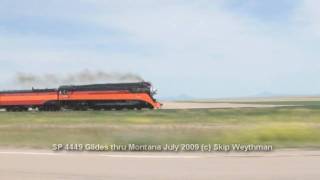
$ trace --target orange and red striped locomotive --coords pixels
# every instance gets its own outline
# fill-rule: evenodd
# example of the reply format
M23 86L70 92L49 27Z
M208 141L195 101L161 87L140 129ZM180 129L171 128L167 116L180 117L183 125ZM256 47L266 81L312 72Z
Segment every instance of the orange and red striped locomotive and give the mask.
M157 109L161 107L161 104L155 100L153 96L155 93L150 83L148 82L139 82L137 83L127 83L105 84L77 85L61 86L57 89L37 89L27 90L5 91L0 91L0 108L5 109L8 111L26 111L31 108L40 110L41 111L57 111L61 109L84 110L92 109L95 110L109 110L114 109L118 110L125 109L140 109L144 108L153 109Z

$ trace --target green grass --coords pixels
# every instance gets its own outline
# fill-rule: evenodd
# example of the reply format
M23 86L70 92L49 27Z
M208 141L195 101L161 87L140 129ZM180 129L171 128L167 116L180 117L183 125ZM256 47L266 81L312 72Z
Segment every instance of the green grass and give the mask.
M227 144L231 143L256 144L271 144L278 148L320 147L320 108L313 106L301 107L264 108L226 109L176 110L134 111L101 111L79 112L19 112L14 113L4 112L0 112L0 147L7 147L18 148L22 147L31 148L50 148L52 144L58 143L107 144L126 144L130 143L141 144L194 143L220 143Z

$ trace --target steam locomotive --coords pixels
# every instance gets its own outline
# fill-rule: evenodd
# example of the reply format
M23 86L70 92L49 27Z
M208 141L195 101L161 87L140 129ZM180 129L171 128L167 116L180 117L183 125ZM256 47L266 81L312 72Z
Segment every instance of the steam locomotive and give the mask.
M0 91L0 109L4 109L7 111L27 111L32 108L41 111L58 111L62 109L79 110L108 110L137 109L139 110L144 108L153 109L157 109L161 107L161 104L154 99L155 89L154 91L150 82L138 82L136 83L125 83L103 84L79 85L61 86L57 89L38 89L24 90L4 91Z

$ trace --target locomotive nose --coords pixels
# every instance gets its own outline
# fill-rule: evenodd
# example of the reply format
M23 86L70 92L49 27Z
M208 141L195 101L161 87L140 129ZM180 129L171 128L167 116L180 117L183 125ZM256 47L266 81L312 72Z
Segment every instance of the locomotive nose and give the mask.
M159 109L164 105L161 103L157 102L156 104L156 108Z

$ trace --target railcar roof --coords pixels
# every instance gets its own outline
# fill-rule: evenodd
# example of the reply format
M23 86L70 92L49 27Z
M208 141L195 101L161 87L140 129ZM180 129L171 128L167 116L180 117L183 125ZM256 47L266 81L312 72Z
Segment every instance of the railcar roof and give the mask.
M150 83L146 82L137 82L135 83L117 83L99 84L81 85L72 85L60 86L59 89L60 90L80 89L78 90L86 89L119 89L136 88L143 88L150 87L151 85Z
M0 91L0 94L5 94L20 93L26 93L41 92L55 92L58 90L56 89L32 89L30 90L10 90Z

